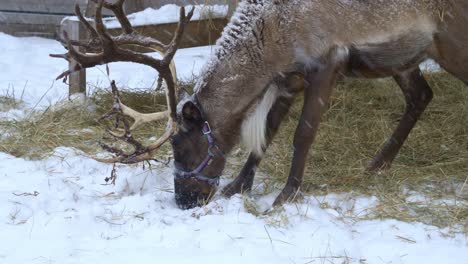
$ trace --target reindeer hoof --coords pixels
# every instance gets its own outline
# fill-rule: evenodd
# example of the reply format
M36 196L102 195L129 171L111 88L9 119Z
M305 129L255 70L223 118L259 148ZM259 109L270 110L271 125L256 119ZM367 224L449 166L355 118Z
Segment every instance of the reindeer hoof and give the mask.
M274 207L283 205L284 203L295 200L297 197L299 193L299 188L289 186L285 186L285 187L275 200L273 204Z
M251 190L253 183L254 182L245 182L247 181L240 177L237 177L230 183L223 188L222 193L225 197L230 197L238 193L240 193Z
M388 162L380 158L375 158L369 163L366 169L367 172L377 172L385 170L390 168L391 164L391 162Z

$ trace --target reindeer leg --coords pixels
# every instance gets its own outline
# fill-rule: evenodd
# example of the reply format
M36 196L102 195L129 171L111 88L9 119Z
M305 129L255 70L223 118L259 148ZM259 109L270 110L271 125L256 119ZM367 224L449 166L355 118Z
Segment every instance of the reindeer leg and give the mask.
M250 191L252 187L256 169L261 161L262 158L251 152L247 160L242 169L236 178L222 189L222 194L227 197L231 197L235 194L244 192L245 191Z
M275 206L280 205L289 200L294 198L297 193L302 182L305 165L305 161L310 147L314 139L319 126L321 117L327 106L329 98L332 92L336 82L337 76L338 65L326 65L326 68L322 69L317 72L309 73L305 80L310 84L305 88L304 95L304 103L300 120L295 133L293 145L294 151L292 163L289 176L285 187L276 199L273 205Z
M433 97L432 91L421 72L419 68L414 70L395 75L394 78L403 92L406 102L406 109L404 114L397 127L391 136L386 142L379 152L370 163L367 169L369 171L376 171L388 168L398 153L401 147L419 118Z
M238 176L221 191L225 196L229 197L237 193L240 193L244 191L250 191L252 187L256 169L260 163L263 157L259 157L255 153L251 152L247 160ZM277 99L270 110L268 114L267 121L267 145L264 150L265 152L266 149L273 139L282 121L288 112L293 101L295 97L291 96L282 96Z
M263 151L265 152L267 148L271 143L283 119L287 115L297 93L303 90L305 85L303 74L296 72L292 72L283 77L279 77L275 80L275 84L283 91L283 90L288 93L277 98L277 99L268 113L267 120L266 145ZM229 197L237 193L240 193L244 191L250 191L252 187L256 169L263 158L251 152L247 160L238 176L221 191L224 195Z

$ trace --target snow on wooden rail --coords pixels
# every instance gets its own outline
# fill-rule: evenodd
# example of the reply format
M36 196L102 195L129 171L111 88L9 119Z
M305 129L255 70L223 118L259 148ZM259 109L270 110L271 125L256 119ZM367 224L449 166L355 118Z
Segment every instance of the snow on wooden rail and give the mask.
M179 18L178 16L180 7L174 4L169 4L157 9L149 7L142 11L131 14L127 16L131 24L135 27L149 25L177 23ZM191 21L196 21L214 19L226 19L228 12L228 5L195 5L195 10ZM110 29L115 28L120 28L120 24L114 17L104 19L105 26ZM191 5L186 6L186 10L190 10L193 6Z

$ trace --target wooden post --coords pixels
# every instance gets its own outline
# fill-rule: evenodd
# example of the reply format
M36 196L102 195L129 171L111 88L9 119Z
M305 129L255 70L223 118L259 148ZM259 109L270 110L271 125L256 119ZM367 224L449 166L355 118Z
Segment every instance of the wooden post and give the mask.
M94 2L90 1L87 1L86 9L85 12L85 16L88 17L94 17L96 12L97 6Z
M145 9L145 4L143 0L135 0L131 1L126 1L124 6L126 14L134 13Z
M77 93L81 93L86 94L86 69L70 74L68 79L69 83L69 96ZM72 20L68 19L63 21L61 25L61 31L67 31L68 35L71 40L82 40L86 38L86 31L79 21ZM77 62L72 59L69 64L70 69L74 68Z
M228 11L227 18L229 21L231 17L235 11L237 7L239 1L237 0L228 0Z

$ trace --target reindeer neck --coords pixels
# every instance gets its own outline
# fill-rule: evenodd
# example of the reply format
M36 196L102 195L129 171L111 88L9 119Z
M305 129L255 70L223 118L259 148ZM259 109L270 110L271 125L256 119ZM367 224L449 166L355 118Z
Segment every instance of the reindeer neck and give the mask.
M271 1L252 0L241 2L229 25L225 28L222 36L217 43L218 48L205 69L195 89L198 102L203 110L205 117L210 123L217 141L221 148L227 152L236 144L239 138L241 125L250 107L262 96L278 65L266 62L267 55L263 45L267 37L263 31L266 5L271 5Z

